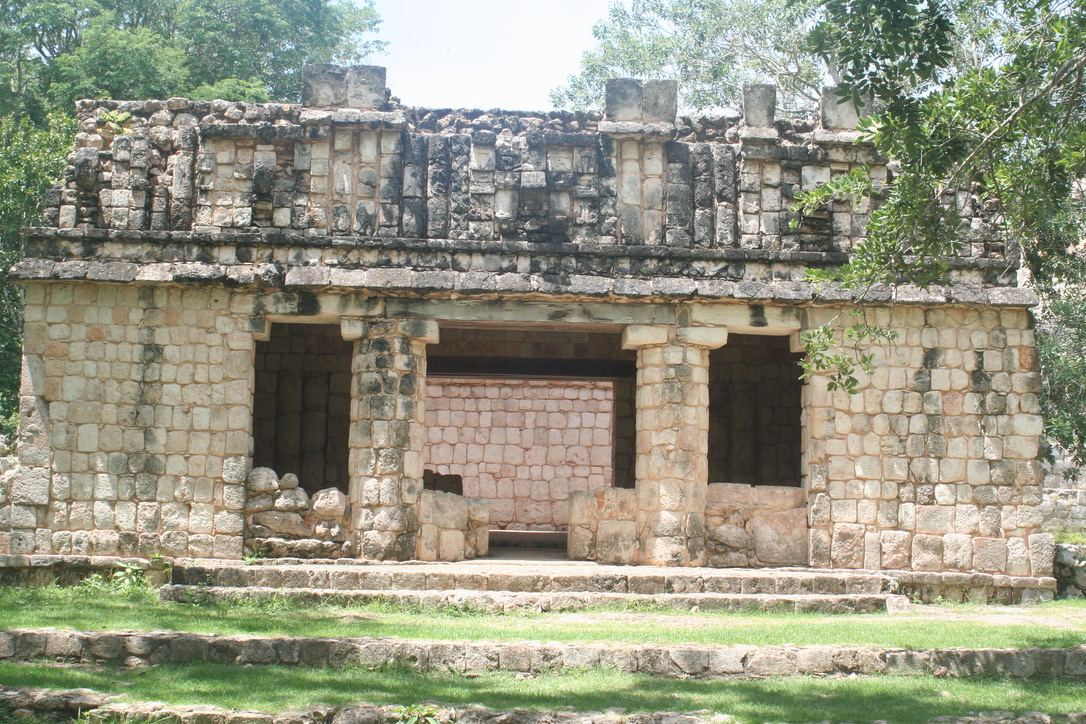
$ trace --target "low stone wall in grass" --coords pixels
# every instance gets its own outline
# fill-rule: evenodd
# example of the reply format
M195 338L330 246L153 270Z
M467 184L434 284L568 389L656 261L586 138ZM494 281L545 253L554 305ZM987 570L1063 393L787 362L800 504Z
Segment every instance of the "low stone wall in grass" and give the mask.
M318 706L308 710L277 714L223 709L211 706L170 706L159 703L129 703L111 702L118 697L98 693L87 689L59 690L0 686L0 711L7 710L18 716L73 713L86 715L89 722L123 721L129 724L160 724L164 722L212 721L218 724L306 724L316 721L326 721L335 724L398 724L404 720L402 707L358 703L340 707ZM628 713L621 709L610 709L605 712L587 712L519 709L496 710L476 705L454 708L433 708L433 719L441 724L585 724L734 724L735 719L727 714L659 712ZM1080 724L1086 720L1086 712L1062 715L1049 715L1033 712L1019 716L1010 712L976 712L967 717L941 717L931 720L930 724Z
M86 632L33 629L0 632L0 661L61 661L120 664L135 666L205 662L242 665L263 664L376 668L389 665L401 665L425 671L440 670L470 675L493 671L535 673L568 669L602 668L632 673L677 677L742 677L747 676L881 674L910 675L925 674L943 677L995 676L1016 678L1045 677L1086 678L1086 645L1061 649L876 649L860 646L740 646L514 642L409 640L389 638L325 638L238 636L163 632Z

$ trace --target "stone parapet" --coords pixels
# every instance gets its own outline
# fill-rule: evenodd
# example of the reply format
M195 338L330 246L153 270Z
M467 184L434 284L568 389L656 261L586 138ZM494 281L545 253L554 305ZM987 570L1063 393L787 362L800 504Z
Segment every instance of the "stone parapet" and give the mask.
M851 130L850 104L827 103L822 125L774 118L771 87L750 87L743 120L675 117L675 81L621 79L610 81L606 113L507 113L499 111L434 111L399 106L387 99L382 67L309 66L304 74L305 105L186 101L80 101L80 126L64 185L46 195L45 226L51 229L103 229L120 236L135 231L216 233L226 231L342 237L346 246L367 246L377 239L550 242L576 252L586 245L655 247L665 255L686 250L808 252L826 264L864 239L870 202L840 202L802 219L789 209L795 194L867 163L877 184L889 178L885 162ZM995 260L1006 270L1017 266L1017 252L994 230L987 210L968 188L955 193L953 205L969 229L962 258ZM967 282L1014 286L1013 275L993 270L987 279Z
M991 675L1025 680L1032 677L1086 679L1086 645L1070 648L960 649L881 649L862 646L743 646L624 644L596 644L520 642L437 641L393 638L323 638L239 636L162 632L87 632L28 629L0 632L0 661L64 660L137 666L191 663L212 660L225 664L380 668L398 662L424 671L437 670L476 676L492 670L534 673L598 667L632 673L671 677L721 678L808 675L929 675L951 678Z

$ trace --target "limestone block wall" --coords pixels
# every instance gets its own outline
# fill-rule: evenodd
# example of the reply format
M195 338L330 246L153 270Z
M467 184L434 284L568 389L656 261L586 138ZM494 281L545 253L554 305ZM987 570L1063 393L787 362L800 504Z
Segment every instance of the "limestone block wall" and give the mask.
M419 530L415 557L424 561L456 561L485 556L489 549L489 502L483 499L467 497L447 492L424 490L421 494L418 505Z
M430 380L427 393L425 467L438 473L462 475L465 495L490 501L490 523L495 528L517 530L565 530L568 522L568 498L573 493L612 485L612 437L614 402L612 383L600 381L438 378Z
M569 558L577 560L595 560L601 563L636 565L642 561L642 542L639 520L640 515L638 493L635 489L611 488L600 488L587 492L575 492L570 497L570 525L568 530L567 547Z
M12 483L9 544L10 552L149 556L156 553L184 556L241 557L245 482L251 448L251 401L253 377L253 340L248 317L234 313L231 292L220 288L169 288L64 283L27 285L19 450L20 466Z
M861 377L859 394L827 391L824 379L815 379L807 386L805 401L806 449L810 498L810 564L824 567L995 572L1016 575L1051 575L1052 537L1041 533L1042 466L1038 458L1042 431L1039 400L1040 382L1029 313L1024 310L906 307L868 310L868 321L895 331L896 342L876 349L873 375Z
M533 376L546 376L561 372L567 376L587 374L586 370L591 364L624 363L628 367L609 370L594 369L595 374L607 374L613 390L614 410L612 425L613 463L612 484L618 487L634 487L634 447L635 429L634 388L635 352L621 348L621 335L613 332L582 332L544 328L527 329L521 328L510 329L479 327L443 327L440 342L429 349L428 354L439 370L442 363L457 362L456 370L496 375L501 371L517 370L519 361L529 361L533 366L529 369L518 369L529 379ZM564 370L557 370L556 362L568 365Z
M718 567L802 566L808 563L807 492L799 488L762 485L726 484L708 484L706 500L706 529L707 565Z

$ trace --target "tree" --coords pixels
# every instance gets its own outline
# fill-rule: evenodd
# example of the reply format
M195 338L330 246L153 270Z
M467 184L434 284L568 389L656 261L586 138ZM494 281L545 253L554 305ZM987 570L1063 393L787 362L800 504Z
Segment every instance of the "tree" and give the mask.
M9 282L8 270L21 256L20 229L35 222L45 192L59 183L65 155L70 147L75 128L74 120L56 115L45 128L38 128L25 119L0 116L0 382L0 432L10 437L14 431L14 420L18 407L18 391L21 362L22 300L19 288Z
M189 74L184 51L166 44L158 34L146 28L122 29L97 19L82 33L81 44L72 51L57 57L47 73L49 83L46 96L54 108L71 108L76 100L83 98L166 98L176 94L176 89L189 87Z
M778 88L782 115L796 117L813 112L820 100L822 86L836 77L838 61L831 52L819 52L810 41L810 31L822 7L818 0L632 0L630 7L614 2L607 17L593 27L598 46L582 55L582 72L569 78L567 84L551 92L552 101L560 107L586 108L602 106L605 79L623 76L672 78L679 81L681 106L698 111L722 107L739 108L744 83L774 83ZM999 54L1000 19L986 11L986 0L953 0L947 4L954 21L951 66L960 69L980 66Z
M853 287L909 281L928 284L943 280L944 259L957 253L962 225L946 201L946 194L964 186L1001 212L1000 232L1022 245L1022 258L1042 301L1038 331L1049 436L1081 462L1086 464L1086 379L1083 367L1086 337L1086 250L1086 209L1080 184L1086 173L1086 5L1078 0L988 2L982 7L1005 28L992 42L1000 54L974 67L955 67L952 49L956 23L946 4L938 0L828 0L812 37L814 48L839 64L842 90L856 101L868 100L873 111L864 124L880 151L895 161L899 170L871 219L867 239L857 247L850 263L825 278ZM857 178L840 178L818 191L807 204L855 189Z
M781 88L780 102L787 111L802 112L816 107L826 72L821 59L804 47L805 20L811 14L811 0L632 0L629 8L619 3L612 4L607 18L597 23L592 30L599 45L582 56L582 72L569 78L566 85L551 92L552 100L560 107L601 107L605 79L623 76L676 78L679 82L681 106L699 110L740 105L743 83L772 82Z
M70 113L72 100L83 96L128 99L190 95L196 88L243 92L245 99L297 100L301 88L300 69L307 62L356 62L383 47L383 42L369 38L380 22L371 0L356 3L351 0L3 0L0 4L0 113L19 113L42 123L48 110Z

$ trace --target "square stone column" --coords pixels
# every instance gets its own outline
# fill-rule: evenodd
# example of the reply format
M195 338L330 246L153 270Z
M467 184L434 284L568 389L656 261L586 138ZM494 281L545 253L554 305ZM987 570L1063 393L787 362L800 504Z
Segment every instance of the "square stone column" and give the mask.
M438 342L438 324L430 320L367 320L344 318L341 324L344 338L356 340L352 362L349 495L354 552L364 558L375 560L406 560L414 557L418 530L418 503L422 489L426 363L425 345Z
M623 348L637 350L636 411L636 484L639 514L640 564L693 567L705 564L705 528L704 517L708 477L708 436L709 416L708 367L710 350L727 343L727 329L723 327L679 327L633 325L624 332Z

